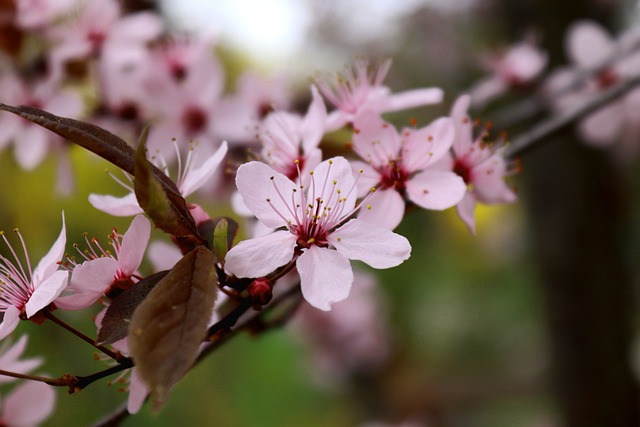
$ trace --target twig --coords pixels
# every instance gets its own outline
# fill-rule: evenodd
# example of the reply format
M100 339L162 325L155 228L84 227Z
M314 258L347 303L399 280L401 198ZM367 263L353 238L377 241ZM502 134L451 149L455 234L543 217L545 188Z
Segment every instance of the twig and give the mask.
M593 112L618 98L640 84L640 75L621 82L619 85L614 86L576 108L560 114L542 122L534 127L529 131L524 133L513 139L510 145L505 148L504 155L507 158L513 158L521 155L531 148L537 143L560 131L573 123L577 120Z

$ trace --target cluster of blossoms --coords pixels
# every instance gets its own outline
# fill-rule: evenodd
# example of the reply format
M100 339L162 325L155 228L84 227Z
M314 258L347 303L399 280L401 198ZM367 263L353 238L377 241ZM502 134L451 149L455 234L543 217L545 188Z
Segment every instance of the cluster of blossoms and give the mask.
M454 208L471 233L476 233L475 211L477 204L513 203L518 197L504 178L511 173L502 138L492 142L487 127L476 131L467 111L472 104L481 105L508 89L531 84L546 65L546 55L531 45L519 44L490 66L494 76L454 102L448 116L398 129L382 114L441 103L445 94L436 87L394 93L383 84L391 63L359 60L344 72L316 77L310 88L310 103L304 115L291 110L284 79L268 80L249 73L239 77L234 93L224 93L225 77L211 38L169 37L161 19L150 11L124 15L115 0L93 0L77 4L70 0L63 7L41 7L38 2L18 1L16 26L44 38L51 48L40 53L45 67L24 80L26 64L14 63L15 69L0 78L2 102L41 108L64 116L87 118L125 137L139 133L147 120L151 125L146 143L148 162L122 148L119 154L137 164L121 178L113 176L129 193L122 197L93 193L88 200L97 209L114 216L135 216L124 235L113 229L106 244L87 236L85 245L74 245L77 255L65 253L66 239L64 216L61 234L33 270L21 233L17 233L23 251L16 251L3 233L9 256L0 255L0 340L13 332L21 320L57 319L53 311L102 307L96 326L103 333L110 309L129 291L147 286L154 275L169 276L197 247L206 247L218 282L214 285L225 294L212 309L202 309L210 341L231 327L223 322L229 311L267 306L273 292L284 286L297 291L308 304L304 322L329 325L316 341L343 354L322 354L322 363L354 370L385 363L389 338L383 325L373 325L379 301L369 285L356 285L353 301L348 298L357 279L350 261L360 261L375 269L395 268L411 255L410 240L394 232L411 206L435 211ZM18 162L25 168L34 168L50 150L66 151L67 145L36 125L7 114L0 115L0 148L13 144ZM237 216L245 224L260 223L239 242L224 235L222 249L203 238L223 221L207 214L206 206L187 200L199 193L225 203L232 192ZM138 412L152 386L137 367L132 369L128 411ZM130 339L140 330L125 337L93 344L116 361L136 356ZM341 156L325 156L322 143L326 134L340 129L351 136ZM586 32L602 42L603 35L585 23L573 31L576 62L591 66L599 62L588 58L579 39ZM627 72L622 61L600 71L589 91L609 84ZM171 234L172 243L151 243L152 227L146 212L159 229L181 230ZM147 171L166 198L141 187ZM98 92L95 101L80 98L78 86L89 85ZM147 276L141 267L146 253L156 270ZM582 129L591 129L602 118L588 117ZM359 328L371 327L371 334L357 337ZM235 177L235 188L229 185L228 174ZM197 230L191 235L176 225ZM25 369L10 366L5 369L20 372ZM79 77L71 72L80 63ZM65 12L73 5L77 8L72 15ZM248 150L251 158L239 157ZM164 280L156 276L153 286Z

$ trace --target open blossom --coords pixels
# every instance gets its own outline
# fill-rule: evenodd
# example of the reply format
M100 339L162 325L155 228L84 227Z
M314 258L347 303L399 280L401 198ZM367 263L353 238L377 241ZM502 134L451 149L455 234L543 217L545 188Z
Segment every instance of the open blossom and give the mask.
M53 387L42 382L28 381L19 385L15 388L6 396L1 399L0 410L1 408L0 425L10 427L22 427L35 426L39 425L47 419L52 413L55 407L56 397L56 393Z
M11 345L8 341L5 341L0 349L0 369L17 373L27 374L39 366L44 362L41 358L34 358L19 360L26 347L28 339L28 335L23 335L18 341ZM9 383L15 381L15 378L1 375L0 378L0 384Z
M14 259L15 263L0 254L0 312L4 313L0 329L0 339L4 338L15 330L21 317L28 319L47 306L62 292L68 281L68 272L57 269L64 255L66 239L66 232L63 213L62 229L58 237L47 254L40 261L32 271L25 243L20 233L17 233L22 244L26 267L21 262L17 254L2 232L2 236Z
M263 146L262 156L273 169L285 175L291 179L295 179L299 173L304 176L322 161L322 153L318 147L324 134L327 114L323 100L315 86L311 86L312 101L304 118L292 113L276 111L268 115L260 129L259 138Z
M421 129L405 129L399 134L394 126L384 121L378 114L371 112L364 112L356 118L354 125L353 150L368 163L353 162L353 167L362 171L358 186L361 197L372 187L376 187L376 191L368 200L369 208L361 212L359 218L380 226L391 229L395 228L403 218L406 199L426 209L442 210L453 206L460 201L464 194L466 186L461 178L451 171L435 169L431 166L447 155L454 141L454 131L451 119L442 118Z
M261 277L294 260L300 277L303 297L313 306L322 310L329 310L332 303L343 300L348 296L353 280L353 273L349 260L360 260L375 268L390 268L398 265L409 257L411 248L407 239L388 230L351 218L356 210L356 184L349 162L340 156L323 162L311 173L308 185L297 184L265 164L258 162L250 162L241 166L237 171L236 184L245 204L262 223L271 228L286 227L265 236L240 242L229 251L226 258L225 267L229 272L239 277Z
M178 152L178 169L176 185L182 196L187 197L206 184L216 171L227 152L227 143L223 142L220 148L200 165L195 166L199 159L199 145L190 149L183 165L181 157ZM89 195L89 202L96 208L102 211L115 216L129 216L143 213L134 192L132 178L129 176L130 185L118 180L129 192L126 196L120 197L93 194ZM202 209L198 206L191 204L190 208L196 222L201 222L203 215ZM167 176L169 175L168 167L160 155L153 160L156 165L161 167Z
M481 64L491 75L475 84L471 90L472 102L476 105L482 105L511 89L529 85L543 70L546 66L548 61L548 55L532 43L526 41L515 44L504 51L496 54L488 54L481 57Z
M336 73L335 81L319 78L315 80L321 93L338 109L327 116L327 131L336 130L353 121L358 114L365 110L371 110L378 113L397 111L441 102L443 95L442 89L436 88L426 88L411 90L395 94L391 93L390 89L382 84L391 66L391 61L387 60L378 65L371 66L367 60L358 60L344 73Z
M463 95L457 100L452 108L451 116L455 126L455 140L453 146L453 157L449 160L448 168L461 176L467 186L467 190L457 207L457 213L473 234L475 231L475 208L477 203L489 204L510 203L515 201L517 197L504 180L507 170L507 164L501 152L493 146L485 142L483 133L474 139L472 122L467 115L470 99L469 95Z
M80 264L73 265L75 261L71 260L72 275L67 289L64 295L56 299L56 306L63 309L76 310L88 307L105 295L113 295L133 285L137 279L137 271L143 258L150 236L150 223L146 217L139 215L134 218L126 233L121 237L114 228L110 236L110 244L113 250L104 250L94 238L93 242L94 246L87 242L88 248L85 252L79 252L85 261Z

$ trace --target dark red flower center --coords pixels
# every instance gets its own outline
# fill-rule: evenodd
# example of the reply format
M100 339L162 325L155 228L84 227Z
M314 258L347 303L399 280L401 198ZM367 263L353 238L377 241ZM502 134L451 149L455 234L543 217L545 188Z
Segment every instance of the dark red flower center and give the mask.
M471 169L469 165L463 160L459 158L455 160L453 168L453 172L460 176L466 184L471 184Z
M406 189L406 182L409 177L409 173L405 170L399 162L395 161L390 161L383 169L381 172L381 183L383 188L394 188L397 192L403 193Z
M205 129L208 122L208 118L204 111L199 107L194 106L187 108L183 115L183 123L189 135L192 135L200 133Z

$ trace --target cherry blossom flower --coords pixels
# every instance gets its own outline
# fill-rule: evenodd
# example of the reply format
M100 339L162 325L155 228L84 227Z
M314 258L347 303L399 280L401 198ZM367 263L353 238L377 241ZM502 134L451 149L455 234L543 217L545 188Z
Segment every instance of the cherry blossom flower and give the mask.
M361 211L358 218L389 229L395 228L403 218L406 199L425 209L442 210L453 206L461 200L465 192L465 185L462 179L451 171L433 169L432 165L447 156L454 140L454 127L450 118L442 118L421 129L405 129L399 134L394 126L384 121L378 114L368 111L358 116L354 122L353 150L368 163L353 161L353 167L363 172L358 184L360 197L366 194L369 188L376 187L376 191L368 200L369 208Z
M0 424L9 427L16 427L35 426L39 425L47 419L52 413L55 407L56 397L56 393L52 386L39 382L29 381L21 384L11 391L7 396L2 399L1 408L2 413L0 419Z
M178 164L177 180L176 184L182 196L186 198L205 185L217 170L228 150L227 142L223 142L220 148L211 156L198 166L194 166L198 163L200 153L198 145L193 146L189 151L183 164L176 144ZM114 216L129 216L143 213L134 193L132 177L128 176L129 184L116 180L130 192L124 197L116 197L108 195L102 195L90 194L89 201L95 208ZM196 222L199 223L208 218L199 206L191 204L190 208ZM162 168L166 175L170 176L167 164L160 155L151 160L158 166Z
M58 237L47 254L40 261L36 267L32 270L25 244L21 234L16 230L22 245L26 267L21 262L16 252L2 232L2 237L14 259L15 263L0 254L0 312L4 313L0 329L0 339L4 338L15 330L21 318L29 319L56 299L68 283L68 272L57 268L64 255L66 239L66 231L63 213L62 220L62 229Z
M84 252L78 251L85 261L78 265L72 258L68 266L72 271L70 282L65 294L56 299L55 303L57 307L69 310L76 310L88 307L105 295L112 296L123 290L132 286L138 279L137 271L143 258L150 236L150 221L142 215L138 215L133 220L127 232L122 236L114 229L110 236L110 241L113 251L103 249L95 238L91 243L87 240L88 249Z
M34 358L19 360L26 347L28 339L28 335L23 335L18 341L12 344L7 341L5 341L0 349L0 369L17 373L25 374L40 366L44 361L40 358ZM0 384L9 383L15 381L15 378L7 376L0 376Z
M299 173L304 176L322 161L322 153L318 147L324 134L325 124L327 114L323 100L315 86L311 86L312 101L304 118L292 113L276 111L266 117L260 131L259 138L263 145L262 156L266 162L277 171L285 175L290 179L295 179Z
M502 52L481 56L481 64L491 75L475 84L470 91L473 104L477 106L483 105L510 89L525 87L534 81L547 65L548 55L531 42L525 41L514 45Z
M426 88L411 90L395 94L391 93L390 89L382 84L391 66L391 61L387 60L377 65L370 66L368 60L357 60L345 73L336 73L334 81L317 77L316 82L320 91L337 109L327 117L327 131L336 130L353 121L356 116L363 110L371 110L378 113L397 111L441 102L443 95L442 89L436 88Z
M579 21L571 26L566 37L566 52L574 66L559 70L551 76L547 84L547 90L553 106L560 110L576 107L614 85L624 80L640 74L640 52L635 51L622 55L623 51L638 41L638 29L632 29L624 33L616 40L600 25L591 21ZM609 147L614 146L620 156L628 158L636 154L640 146L637 142L640 135L640 89L635 88L629 91L623 96L588 115L578 124L577 129L583 140L590 145L601 147ZM595 72L594 77L587 80L584 85L576 90L567 90L588 72ZM622 57L615 61L616 54Z
M510 203L517 199L516 195L504 180L507 170L507 164L499 149L499 144L494 145L487 143L483 140L485 136L484 132L474 139L472 123L466 113L471 100L467 94L459 97L452 108L451 116L455 126L455 140L453 144L453 157L446 160L448 169L452 170L462 178L468 187L457 207L457 213L473 234L475 234L475 208L477 203L489 204Z
M303 297L313 306L325 311L330 309L332 303L343 300L348 296L353 279L353 273L349 260L360 260L374 268L389 268L400 264L409 257L411 248L407 239L388 230L351 218L356 211L356 184L349 162L340 156L323 162L313 171L309 172L309 183L306 187L295 183L269 166L259 162L250 162L243 165L237 170L236 183L245 204L262 223L271 228L286 227L265 236L240 242L226 254L225 268L231 273L239 277L261 277L294 260L300 277Z
M28 29L46 29L57 18L68 12L72 9L74 4L78 0L58 0L54 1L46 0L16 0L16 22L21 28Z

